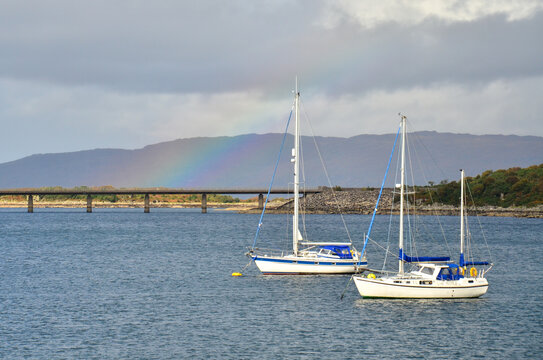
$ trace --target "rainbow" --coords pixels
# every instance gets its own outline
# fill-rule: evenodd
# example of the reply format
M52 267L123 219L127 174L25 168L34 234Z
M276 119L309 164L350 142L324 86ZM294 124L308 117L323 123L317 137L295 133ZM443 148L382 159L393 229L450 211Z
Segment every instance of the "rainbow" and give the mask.
M259 161L254 158L255 150L262 145L254 136L245 135L208 138L193 138L198 140L198 146L188 147L183 154L169 154L151 166L150 170L142 180L143 186L150 187L158 186L171 187L186 187L195 188L205 186L209 183L220 184L221 177L228 173L230 177L232 173L232 164L238 163L242 164L251 161ZM224 122L218 126L229 127L221 129L221 133L230 133L234 134L240 129L253 129L260 127L257 132L261 134L270 133L283 133L293 102L289 97L274 103L274 108L279 106L283 109L270 115L270 104L255 105L263 102L257 102L245 109L243 115L233 120ZM189 144L191 139L185 139ZM278 150L280 144L276 144Z
M226 164L231 164L231 160L242 162L247 158L258 145L251 136L238 136L236 137L221 137L220 140L208 138L211 141L204 141L207 139L200 139L201 147L193 147L181 156L172 156L161 163L156 170L151 173L148 178L144 179L144 186L186 187L195 188L204 186L211 180L215 180L220 179L223 174L230 170Z

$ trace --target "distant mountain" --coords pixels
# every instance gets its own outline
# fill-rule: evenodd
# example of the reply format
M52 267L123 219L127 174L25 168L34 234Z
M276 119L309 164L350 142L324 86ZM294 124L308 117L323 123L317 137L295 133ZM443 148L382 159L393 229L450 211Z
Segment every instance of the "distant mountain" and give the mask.
M117 187L212 187L217 188L236 187L267 187L271 178L282 138L282 134L250 134L231 137L209 137L182 139L150 145L137 150L102 149L65 153L34 155L0 165L0 188L10 188L56 186L70 187L83 185L92 186L111 185ZM411 155L413 166L421 164L425 170L416 174L415 182L425 185L428 181L457 180L459 168L464 168L468 175L476 175L484 171L528 166L543 163L543 138L532 136L472 135L430 132L410 133L409 141L420 145ZM379 186L382 180L395 135L360 135L348 138L330 137L302 138L306 186L329 185L313 142L318 144L332 184L347 187ZM293 137L288 135L275 182L276 186L288 186L291 181L290 149L293 145Z

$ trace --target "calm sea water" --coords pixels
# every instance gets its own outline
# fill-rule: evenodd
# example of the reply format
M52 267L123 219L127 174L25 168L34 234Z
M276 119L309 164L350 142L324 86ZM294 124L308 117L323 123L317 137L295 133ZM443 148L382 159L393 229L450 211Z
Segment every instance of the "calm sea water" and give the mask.
M231 277L232 271L239 271L249 262L243 253L252 243L259 215L244 215L215 211L201 215L198 210L153 209L148 215L140 209L124 210L97 209L90 215L81 209L65 210L36 209L34 214L27 214L24 209L2 209L0 213L0 358L157 358L307 359L324 358L344 359L401 358L541 358L543 354L543 271L543 221L538 219L480 218L495 264L488 276L491 286L484 298L468 300L389 300L361 299L352 283L341 301L340 297L350 276L262 277L252 264L240 279ZM314 240L342 239L345 232L337 215L314 215L308 217L308 232ZM272 247L290 244L284 215L268 215L258 245ZM359 243L369 223L369 216L350 215L345 218L354 240ZM449 246L455 249L458 230L457 217L441 217L444 231L449 239ZM380 218L372 235L373 239L386 242L388 222ZM376 269L382 266L382 256L373 245L367 259Z

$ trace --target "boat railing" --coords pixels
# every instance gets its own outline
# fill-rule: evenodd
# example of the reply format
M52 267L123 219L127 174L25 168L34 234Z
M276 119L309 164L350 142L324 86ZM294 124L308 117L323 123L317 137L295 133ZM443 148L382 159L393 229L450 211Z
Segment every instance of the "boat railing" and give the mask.
M258 248L248 248L248 254L255 255L262 257L271 257L284 256L291 253L288 251L276 249Z
M488 272L492 269L493 265L492 263L489 268L485 269L483 269L479 274L478 273L479 277L484 278Z
M390 276L397 275L398 273L397 271L393 271L376 269L371 269L364 267L360 267L360 270L364 270L362 272L372 273L385 275Z

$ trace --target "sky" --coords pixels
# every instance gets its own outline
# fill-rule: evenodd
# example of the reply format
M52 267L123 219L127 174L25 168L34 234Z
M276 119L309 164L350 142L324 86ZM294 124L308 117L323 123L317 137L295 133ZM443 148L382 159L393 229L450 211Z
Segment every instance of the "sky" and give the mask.
M40 1L0 0L0 122L2 130L0 164L37 153L54 153L99 148L138 148L163 141L200 136L231 136L250 133L282 132L292 105L295 78L298 77L304 119L309 119L315 135L348 137L360 134L379 134L396 132L399 111L407 115L414 130L434 130L440 132L543 136L543 0L471 0L467 1L407 0L230 0L226 1L142 0L60 0Z

